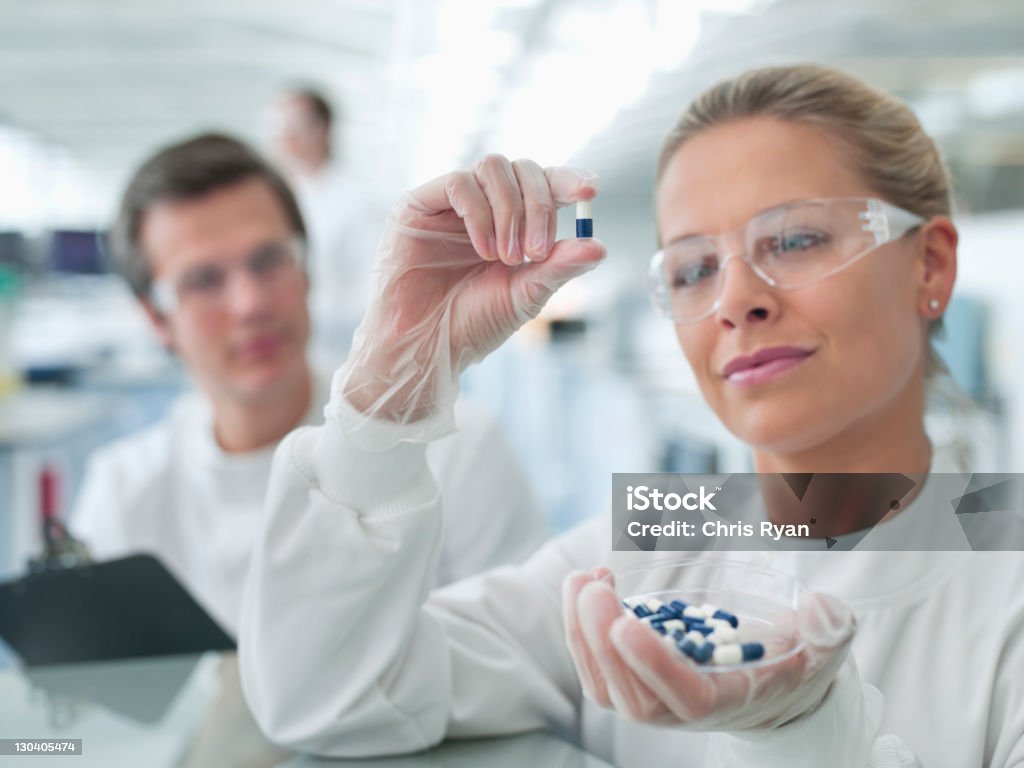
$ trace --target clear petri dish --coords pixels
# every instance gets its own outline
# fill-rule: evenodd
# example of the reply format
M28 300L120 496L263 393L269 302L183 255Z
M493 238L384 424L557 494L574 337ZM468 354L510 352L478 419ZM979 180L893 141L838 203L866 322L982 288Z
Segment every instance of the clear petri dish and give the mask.
M655 599L667 604L674 599L698 606L709 603L736 616L738 620L737 634L739 643L759 642L764 646L764 656L757 660L732 665L698 664L679 650L679 656L703 672L718 674L739 670L767 669L790 660L805 648L797 630L796 613L801 597L807 591L795 578L781 571L749 562L701 556L680 561L662 562L648 566L614 573L616 592L624 600L628 598Z

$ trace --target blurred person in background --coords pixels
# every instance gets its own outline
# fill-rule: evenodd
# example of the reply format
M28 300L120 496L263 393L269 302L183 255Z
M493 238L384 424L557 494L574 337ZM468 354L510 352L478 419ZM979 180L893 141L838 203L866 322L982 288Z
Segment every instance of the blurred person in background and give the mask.
M312 87L296 86L282 92L273 106L273 154L284 170L295 191L307 226L308 240L307 270L311 281L312 351L315 360L321 360L333 367L348 348L351 336L366 307L374 249L379 236L382 213L366 195L366 189L352 175L338 149L336 137L341 119L325 95Z
M318 422L330 394L330 380L307 362L309 323L304 255L306 230L297 204L285 180L253 150L229 137L208 133L161 150L144 162L126 187L112 236L115 259L163 343L179 356L199 388L180 397L160 422L98 450L91 456L72 518L72 527L100 560L145 550L157 555L227 630L237 633L243 584L267 488L273 452L284 435L299 425ZM453 580L489 567L522 559L544 539L547 530L519 465L492 419L465 403L460 403L460 431L436 443L430 450L430 469L439 476L454 519L444 541L438 583ZM340 464L334 471L342 478L348 469Z

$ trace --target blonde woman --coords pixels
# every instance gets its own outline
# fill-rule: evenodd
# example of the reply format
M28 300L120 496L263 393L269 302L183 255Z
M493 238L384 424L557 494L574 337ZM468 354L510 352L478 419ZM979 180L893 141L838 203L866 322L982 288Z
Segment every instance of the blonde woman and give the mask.
M604 252L597 240L554 241L554 209L596 195L596 178L494 156L412 191L396 209L380 251L378 292L348 361L337 374L325 425L293 433L277 455L265 526L252 569L243 620L241 661L246 692L258 720L275 740L316 753L353 756L417 750L445 739L553 728L621 766L733 764L795 766L1024 766L1024 563L1019 553L925 552L778 552L770 562L812 589L796 622L805 647L796 659L763 675L702 676L620 607L608 575L649 563L649 554L611 552L608 520L589 522L551 542L521 567L500 569L427 595L440 541L441 499L423 461L424 444L452 428L451 406L459 370L497 347L565 281L597 264ZM950 221L949 180L934 146L905 105L837 71L803 66L757 70L714 86L692 103L668 138L659 165L655 212L663 248L654 260L654 286L707 401L727 427L750 445L761 472L935 472L947 469L922 426L926 384L935 369L928 341L950 298L956 271L957 232ZM886 523L934 534L934 499L923 493Z

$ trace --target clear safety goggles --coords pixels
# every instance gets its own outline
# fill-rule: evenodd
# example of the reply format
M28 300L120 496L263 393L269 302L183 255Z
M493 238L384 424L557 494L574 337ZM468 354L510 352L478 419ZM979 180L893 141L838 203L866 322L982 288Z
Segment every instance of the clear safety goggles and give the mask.
M794 202L759 213L738 229L721 234L688 236L668 244L653 256L648 275L648 285L653 301L662 314L678 323L696 322L709 316L717 310L724 282L725 268L731 258L741 258L759 278L770 285L782 289L795 289L820 281L842 270L879 247L902 237L926 221L922 217L875 198L820 198Z
M230 263L212 263L195 265L175 276L171 276L152 282L150 298L157 310L166 314L180 308L210 309L221 305L224 299L231 273L235 271L243 271L252 280L265 289L272 289L301 272L305 257L305 244L301 238L292 238L265 243L243 258Z

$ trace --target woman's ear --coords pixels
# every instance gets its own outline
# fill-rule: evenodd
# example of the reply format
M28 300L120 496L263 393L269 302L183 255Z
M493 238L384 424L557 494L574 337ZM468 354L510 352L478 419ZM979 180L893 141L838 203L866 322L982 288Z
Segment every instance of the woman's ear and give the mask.
M149 299L141 298L140 302L149 321L163 345L170 351L175 351L173 333L166 317L158 311Z
M931 320L940 318L948 306L956 278L958 233L956 227L948 217L940 216L932 219L922 226L923 248L921 254L921 281L918 298L918 310L921 315Z

